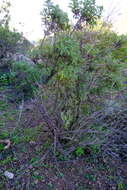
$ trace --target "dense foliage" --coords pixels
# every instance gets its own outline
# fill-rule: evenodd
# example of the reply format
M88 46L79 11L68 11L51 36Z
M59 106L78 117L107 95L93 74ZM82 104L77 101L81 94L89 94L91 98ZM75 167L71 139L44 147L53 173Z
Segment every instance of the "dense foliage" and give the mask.
M110 130L107 124L99 118L100 113L105 115L107 121L111 115L111 111L113 119L116 111L120 109L125 100L124 101L116 98L119 97L119 93L124 97L126 90L126 76L125 72L127 67L125 62L127 57L122 55L124 54L123 47L126 53L126 36L119 36L115 33L104 29L101 31L94 31L74 32L71 36L67 33L58 33L54 45L51 44L50 38L45 40L44 44L38 45L33 52L33 58L39 57L40 60L36 62L38 66L45 74L45 81L40 90L42 102L46 107L48 111L52 116L57 117L57 121L62 128L60 130L69 131L67 136L60 137L60 142L65 142L65 139L69 139L67 144L64 144L65 148L73 148L66 150L66 155L75 150L77 154L83 151L85 147L90 146L91 151L100 147L105 148L104 153L108 152L106 148L108 135L111 135L114 130L119 130L111 125ZM114 154L114 149L110 149L112 152L110 156ZM94 119L94 114L96 115ZM112 141L111 136L110 139Z
M60 9L58 5L54 5L52 1L51 3L51 0L46 0L45 2L45 6L42 13L41 12L42 17L42 21L45 27L45 35L50 34L50 32L54 32L67 29L67 28L69 25L69 19L67 13L66 13L62 10Z

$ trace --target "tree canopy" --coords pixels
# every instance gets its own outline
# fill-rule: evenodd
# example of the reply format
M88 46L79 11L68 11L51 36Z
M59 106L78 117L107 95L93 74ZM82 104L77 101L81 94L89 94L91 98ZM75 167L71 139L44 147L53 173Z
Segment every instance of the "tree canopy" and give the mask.
M55 32L61 30L65 30L69 25L69 19L67 13L66 13L61 9L60 8L58 5L52 4L54 3L50 0L46 0L44 4L44 8L42 12L41 13L42 17L42 21L45 27L45 32L50 33Z
M75 24L75 28L81 28L82 23L83 24L88 25L88 24L92 26L96 24L97 19L99 19L101 15L103 8L104 7L96 5L96 1L94 0L71 0L70 3L70 7L73 14L74 19L78 20L77 21L76 26Z

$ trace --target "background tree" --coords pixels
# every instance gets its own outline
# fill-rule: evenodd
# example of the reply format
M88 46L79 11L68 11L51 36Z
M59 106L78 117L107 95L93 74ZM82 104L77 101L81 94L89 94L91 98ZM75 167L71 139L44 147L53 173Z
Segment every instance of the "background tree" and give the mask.
M11 4L9 0L3 0L1 4L0 5L0 26L3 25L1 26L9 27L10 17L10 10Z
M97 19L100 18L103 8L102 6L98 6L96 5L96 1L94 0L71 0L70 5L71 10L73 14L73 18L77 21L74 27L74 30L79 29L81 29L83 24L92 26L96 24Z

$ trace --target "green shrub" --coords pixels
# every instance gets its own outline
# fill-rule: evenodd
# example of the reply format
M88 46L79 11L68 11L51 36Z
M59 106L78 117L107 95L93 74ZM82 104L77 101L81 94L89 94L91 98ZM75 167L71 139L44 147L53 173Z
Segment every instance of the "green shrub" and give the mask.
M39 60L37 59L42 59L42 60L46 58L51 59L53 55L53 46L51 42L52 40L52 38L47 38L43 43L42 45L40 40L40 43L39 41L38 45L31 50L30 55L31 59L32 59L36 62Z
M60 98L56 100L58 105L59 103L61 106L61 117L64 123L64 128L68 130L70 129L70 126L72 126L80 115L88 115L92 113L92 112L101 108L101 103L97 105L92 104L89 97L99 96L101 97L100 101L106 102L101 98L110 92L114 93L120 90L124 89L126 79L123 75L122 71L126 68L126 64L120 62L118 58L114 56L114 44L119 38L115 33L109 32L86 32L85 33L81 32L76 32L71 36L66 33L59 33L53 46L51 47L50 56L46 53L47 57L47 63L42 63L40 68L49 76L54 73L50 79L46 90L48 91L47 94L55 94L53 95ZM42 53L47 51L47 46L43 46ZM87 40L89 36L91 40ZM62 106L60 102L63 102ZM47 41L44 43L47 44Z
M19 33L10 31L8 28L5 28L0 26L0 59L1 59L6 57L8 53L12 53L16 52L18 43L19 43L20 38L21 40L21 35Z
M75 155L77 156L81 156L85 154L84 149L84 147L77 147L77 149L75 151Z
M9 78L8 74L2 74L0 77L0 86L7 86L9 83Z
M9 78L10 84L13 86L26 97L30 97L34 95L34 91L37 89L39 82L40 84L42 74L40 70L35 66L33 66L23 62L13 62L11 66L11 70Z

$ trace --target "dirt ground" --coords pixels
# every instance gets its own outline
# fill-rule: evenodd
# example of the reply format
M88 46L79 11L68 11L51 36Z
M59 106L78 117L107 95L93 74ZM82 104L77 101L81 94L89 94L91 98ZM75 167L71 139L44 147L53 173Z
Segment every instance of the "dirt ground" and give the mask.
M6 150L3 149L2 144L0 147L0 190L66 190L127 190L127 163L125 162L118 164L106 160L102 158L101 153L97 154L86 153L86 154L77 157L73 154L71 158L64 158L58 154L54 156L51 149L52 145L51 139L46 128L40 118L37 110L33 110L30 106L22 105L27 107L23 110L21 104L17 104L16 102L8 102L7 96L10 94L6 91L1 89L0 98L0 139L10 139L12 145ZM15 175L13 179L9 179L3 175L5 171L11 172ZM38 114L38 117L35 116Z

